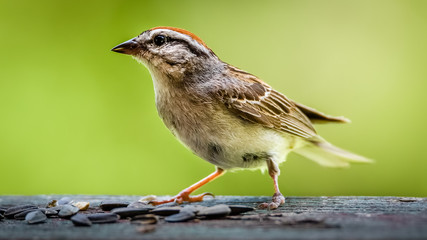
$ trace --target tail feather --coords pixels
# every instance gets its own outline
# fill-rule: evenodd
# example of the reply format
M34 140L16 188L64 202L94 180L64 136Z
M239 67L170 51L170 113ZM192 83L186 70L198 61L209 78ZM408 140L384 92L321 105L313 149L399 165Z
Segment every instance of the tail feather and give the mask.
M330 167L349 167L350 163L372 163L373 161L369 159L359 155L346 151L335 146L325 141L320 142L313 142L301 148L295 150L296 153L301 155L314 161L323 166Z

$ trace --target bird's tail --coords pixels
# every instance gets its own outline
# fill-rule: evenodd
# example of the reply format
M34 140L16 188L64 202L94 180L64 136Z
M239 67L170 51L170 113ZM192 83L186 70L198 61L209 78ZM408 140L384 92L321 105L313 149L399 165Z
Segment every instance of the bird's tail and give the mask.
M344 150L337 147L325 141L311 142L305 146L301 148L295 150L296 153L301 155L323 166L330 167L348 167L352 163L372 163L373 161L369 159Z

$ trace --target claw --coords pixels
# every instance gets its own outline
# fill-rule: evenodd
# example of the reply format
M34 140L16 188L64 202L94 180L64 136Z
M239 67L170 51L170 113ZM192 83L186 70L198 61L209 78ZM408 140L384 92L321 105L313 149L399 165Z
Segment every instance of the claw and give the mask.
M280 206L276 203L272 202L268 203L262 203L258 205L258 208L261 209L273 210L278 208Z
M212 196L210 197L215 198L215 195L209 192L206 192L199 195L203 195L203 197L206 196Z
M262 203L258 205L258 208L261 209L265 209L272 210L276 209L281 205L285 203L285 199L283 195L280 193L275 193L272 198L272 201L268 203Z
M218 169L213 173L196 183L187 188L182 191L177 195L167 200L159 201L153 200L149 201L149 204L156 205L158 205L166 203L175 202L179 204L183 203L184 201L189 202L196 202L203 201L204 196L210 196L214 197L215 196L211 193L205 193L198 195L194 196L190 196L190 194L202 186L212 181L223 174L224 174L224 170L220 168L216 168Z
M186 192L182 192L176 196L169 199L168 200L158 201L155 200L149 201L149 204L155 205L154 206L171 202L174 202L178 204L182 204L184 202L201 202L205 196L210 196L215 197L214 194L208 192L200 194L200 195L193 196L189 196Z

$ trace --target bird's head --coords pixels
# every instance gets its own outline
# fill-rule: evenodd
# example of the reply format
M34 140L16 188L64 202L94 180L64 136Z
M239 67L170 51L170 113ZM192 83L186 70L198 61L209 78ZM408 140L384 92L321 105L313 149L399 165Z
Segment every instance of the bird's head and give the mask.
M112 51L130 55L148 67L148 68L153 75L163 74L166 76L177 79L182 79L185 75L210 69L212 69L212 65L217 64L219 60L209 47L198 37L189 31L177 28L169 27L157 27L145 31L138 36L127 41L113 48Z

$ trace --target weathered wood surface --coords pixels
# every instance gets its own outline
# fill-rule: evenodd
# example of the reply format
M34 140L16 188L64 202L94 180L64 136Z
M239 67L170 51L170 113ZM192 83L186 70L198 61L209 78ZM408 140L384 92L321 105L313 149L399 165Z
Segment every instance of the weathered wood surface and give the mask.
M288 197L284 206L274 211L258 210L236 217L230 217L218 220L211 220L193 221L185 223L167 223L163 221L159 222L153 232L142 233L137 230L138 226L123 220L115 224L101 224L88 227L74 227L70 220L56 219L48 219L47 223L36 225L29 225L22 221L5 219L0 221L0 239L147 239L195 239L199 240L210 239L427 239L427 198L371 197ZM241 204L255 207L261 202L268 201L270 197L226 196L220 196L199 204L208 206L222 203L229 204ZM59 199L64 196L0 196L0 206L7 206L30 203L44 207L50 199ZM81 196L71 195L71 199L89 201L92 207L98 206L102 200L116 200L135 201L140 198L136 196Z

